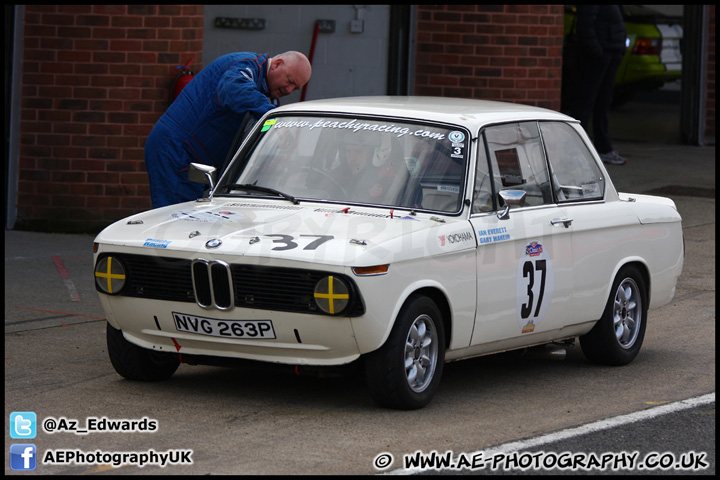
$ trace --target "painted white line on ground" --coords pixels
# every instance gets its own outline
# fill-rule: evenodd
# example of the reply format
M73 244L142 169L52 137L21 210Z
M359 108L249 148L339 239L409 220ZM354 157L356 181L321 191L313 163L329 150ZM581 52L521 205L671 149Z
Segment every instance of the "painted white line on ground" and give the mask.
M497 454L514 452L526 450L551 443L591 433L609 429L653 418L710 403L715 402L715 392L708 394L639 411L628 414L610 418L532 438L508 443L466 454L470 457L481 452L485 458L490 458ZM428 470L421 468L406 469L402 468L384 473L392 475L405 475L421 473Z

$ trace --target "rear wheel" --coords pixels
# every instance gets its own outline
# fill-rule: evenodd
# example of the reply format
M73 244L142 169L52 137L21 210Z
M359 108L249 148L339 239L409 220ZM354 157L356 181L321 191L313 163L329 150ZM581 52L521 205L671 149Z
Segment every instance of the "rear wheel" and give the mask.
M630 363L637 355L644 339L647 319L647 288L644 280L638 269L633 266L626 266L620 270L613 284L611 292L602 317L588 334L580 337L581 348L586 357L592 362L607 365L624 365Z
M367 355L365 359L366 379L372 396L378 404L385 407L410 410L420 408L428 404L438 389L444 366L445 344L443 325L440 311L432 300L424 296L415 296L410 298L407 304L403 307L385 344L377 350Z
M119 375L131 380L148 381L157 381L166 379L172 376L179 366L179 355L171 353L153 351L138 346L125 339L121 330L116 329L108 323L106 333L106 338L109 357L113 366Z

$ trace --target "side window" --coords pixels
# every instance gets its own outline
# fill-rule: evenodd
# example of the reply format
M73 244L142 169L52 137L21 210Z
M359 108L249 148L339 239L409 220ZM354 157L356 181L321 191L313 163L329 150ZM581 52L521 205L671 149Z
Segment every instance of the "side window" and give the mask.
M495 126L487 128L484 132L484 137L490 157L490 163L496 192L503 190L522 190L526 192L525 202L524 206L535 206L553 203L550 181L537 122L522 122ZM480 177L481 173L478 169L476 173L476 189L484 185ZM478 167L482 163L479 158Z
M558 122L545 122L540 125L552 174L553 189L558 202L597 200L602 199L604 194L604 180L595 160L585 144L575 130L567 124Z

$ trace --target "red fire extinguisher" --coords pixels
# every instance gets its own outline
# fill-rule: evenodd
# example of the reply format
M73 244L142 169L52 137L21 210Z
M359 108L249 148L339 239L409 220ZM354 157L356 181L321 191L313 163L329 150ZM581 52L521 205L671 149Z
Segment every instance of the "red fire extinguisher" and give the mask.
M180 94L183 89L193 78L193 72L189 69L189 65L194 61L194 57L185 63L187 64L181 66L177 66L176 69L180 70L178 74L174 78L171 84L170 91L169 104L171 104Z

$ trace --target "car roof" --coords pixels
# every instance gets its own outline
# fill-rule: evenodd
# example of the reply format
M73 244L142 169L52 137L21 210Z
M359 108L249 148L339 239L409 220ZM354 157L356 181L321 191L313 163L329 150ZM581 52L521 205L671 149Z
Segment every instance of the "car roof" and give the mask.
M576 122L572 118L549 109L514 103L470 99L415 96L366 96L323 99L295 103L277 108L272 112L319 112L366 115L377 115L401 118L426 120L467 126L472 131L489 124L513 121L538 120L550 120Z

